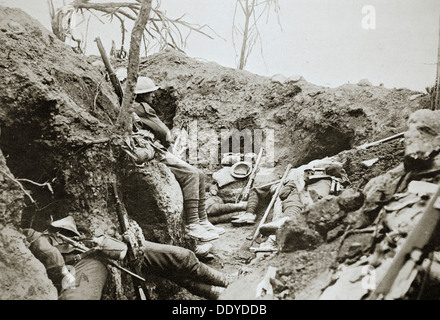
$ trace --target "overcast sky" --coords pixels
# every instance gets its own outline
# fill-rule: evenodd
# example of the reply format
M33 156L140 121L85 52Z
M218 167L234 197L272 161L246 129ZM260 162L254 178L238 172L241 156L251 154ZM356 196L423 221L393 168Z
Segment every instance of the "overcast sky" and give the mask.
M279 0L281 29L273 13L267 25L263 22L260 26L263 56L259 48L255 48L249 59L245 69L256 74L270 76L280 73L286 76L301 75L308 81L320 85L334 87L348 82L356 83L361 79L367 78L375 85L382 83L387 87L403 87L423 91L426 86L434 84L436 73L439 35L440 1L436 0ZM208 24L219 36L214 40L192 33L189 39L186 52L189 56L216 62L224 66L234 68L236 64L236 57L232 41L232 22L235 0L162 0L162 10L166 11L168 16L176 18L186 13L185 21L201 25ZM119 46L120 40L119 24L103 24L94 18L90 23L87 35L87 54L97 54L95 37L100 36L106 48L110 48L112 38ZM0 0L0 5L21 8L40 21L46 28L50 29L50 21L47 0ZM82 22L77 31L85 36L86 21ZM63 0L53 0L57 9L63 5ZM79 16L77 22L82 20Z

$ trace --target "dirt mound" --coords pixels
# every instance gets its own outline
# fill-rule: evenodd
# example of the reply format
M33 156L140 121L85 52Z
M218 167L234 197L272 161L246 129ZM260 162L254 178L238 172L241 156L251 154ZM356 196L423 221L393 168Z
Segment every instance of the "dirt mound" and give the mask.
M275 164L279 163L284 166L288 161L295 167L313 160L335 155L344 150L405 131L407 119L412 112L425 107L428 100L426 96L413 100L409 98L416 93L407 89L389 89L379 86L365 86L348 84L335 88L320 87L307 82L302 78L282 83L243 71L223 67L215 63L200 62L173 50L166 50L143 61L140 70L141 74L150 76L162 87L160 99L165 95L169 97L164 104L157 100L156 109L173 117L173 127L177 129L194 130L194 124L198 129L198 155L189 156L188 160L194 162L209 158L209 153L216 147L222 152L227 152L227 130L245 130L244 135L250 135L256 142L258 129L263 129L263 144L273 138L274 142L273 151ZM233 152L239 152L240 146L229 145ZM258 153L259 148L255 146L253 152ZM267 150L271 151L272 147L267 144Z
M0 92L1 110L0 114L1 132L0 141L1 151L7 160L1 163L2 172L10 172L10 179L33 196L31 201L26 198L22 200L20 210L8 206L1 216L2 223L10 224L12 216L17 228L31 227L42 232L47 226L49 221L69 215L74 217L80 232L89 237L105 234L120 238L120 230L112 185L114 181L121 184L121 193L126 192L123 183L131 185L131 181L124 182L125 172L119 169L128 167L128 157L118 148L114 148L115 141L112 133L118 113L118 101L110 83L106 81L103 74L84 57L76 54L70 47L57 40L55 36L46 30L36 21L20 10L0 7L0 42L3 49L0 58ZM182 244L181 208L179 211L179 187L171 172L165 166L156 163L149 166L150 177L140 186L151 191L150 185L154 188L159 180L169 196L155 199L157 192L149 192L145 201L156 201L155 211L136 216L146 231L148 240ZM109 292L109 298L133 296L128 281L126 288L119 288L119 292ZM153 214L159 221L154 221L154 228L148 226L148 219ZM108 287L113 289L118 280L114 278ZM6 191L14 182L9 182L1 188ZM112 270L115 277L121 277L120 272ZM47 282L47 276L41 279L43 284ZM15 277L20 278L21 270Z

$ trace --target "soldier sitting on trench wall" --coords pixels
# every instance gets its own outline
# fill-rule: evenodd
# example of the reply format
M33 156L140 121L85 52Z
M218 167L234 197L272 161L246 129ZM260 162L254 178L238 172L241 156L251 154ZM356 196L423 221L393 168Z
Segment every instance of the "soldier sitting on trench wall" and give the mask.
M157 152L159 161L165 164L172 171L182 190L184 203L185 219L185 228L187 235L193 238L204 242L218 239L220 235L226 231L222 228L216 227L208 220L208 216L206 210L205 179L205 175L203 171L187 163L168 151L171 144L171 132L167 127L158 117L155 111L150 105L152 104L154 92L159 89L149 77L139 77L135 90L136 96L134 106L133 121L134 125L133 136L138 145L133 147L136 160L141 163L152 159ZM121 82L124 80L124 76L118 76Z

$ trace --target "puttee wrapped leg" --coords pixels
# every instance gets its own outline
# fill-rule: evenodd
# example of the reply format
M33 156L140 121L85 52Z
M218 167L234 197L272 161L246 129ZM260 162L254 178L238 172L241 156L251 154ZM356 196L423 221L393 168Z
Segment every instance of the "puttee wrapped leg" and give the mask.
M230 282L226 274L215 269L210 267L204 263L200 263L198 267L195 275L193 279L196 281L201 282L215 286L225 287L226 288L229 284Z

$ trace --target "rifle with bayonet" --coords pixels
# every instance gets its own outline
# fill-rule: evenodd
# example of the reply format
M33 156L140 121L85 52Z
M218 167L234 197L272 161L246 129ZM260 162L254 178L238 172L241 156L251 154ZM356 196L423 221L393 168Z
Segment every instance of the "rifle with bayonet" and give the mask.
M126 234L129 229L129 221L127 212L125 207L120 200L117 186L117 182L113 182L113 187L114 195L116 202L116 209L121 227L121 230L128 247L127 255L129 260L129 263L133 263L133 268L137 273L141 273L141 269L140 264L136 262L144 257L137 257L137 256L134 250L136 247L129 236ZM147 287L145 281L141 282L137 281L137 279L133 279L133 283L137 290L137 297L141 300L147 300L147 295L149 292Z
M56 236L64 241L69 244L76 248L76 250L77 250L85 255L80 258L82 258L95 252L102 251L100 247L89 248L75 240L64 235L58 232ZM106 257L106 261L110 264L124 272L125 272L138 280L145 282L146 280L142 277L121 266L115 261L113 260L109 257L105 256Z
M261 147L255 164L249 177L249 179L246 185L243 189L241 193L236 199L236 203L240 202L241 201L247 201L250 191L254 182L262 156L263 150Z
M102 59L111 82L117 95L118 96L120 105L122 104L123 94L123 92L121 84L115 73L113 68L106 54L105 50L99 37L95 37L95 42L96 42L101 55Z
M390 266L375 290L368 298L371 300L376 299L399 299L404 297L422 266L424 259L439 245L438 233L440 225L440 185L436 192L430 200L425 210L394 258Z

